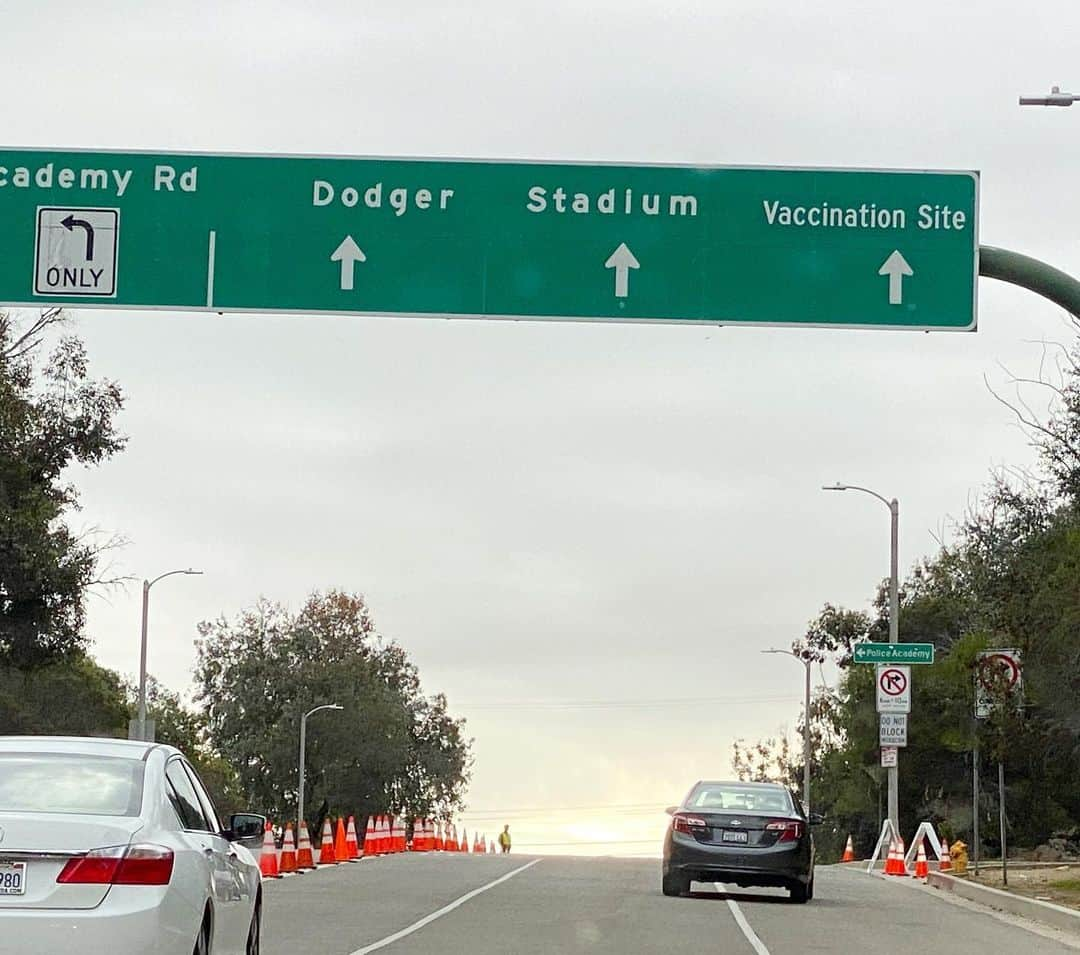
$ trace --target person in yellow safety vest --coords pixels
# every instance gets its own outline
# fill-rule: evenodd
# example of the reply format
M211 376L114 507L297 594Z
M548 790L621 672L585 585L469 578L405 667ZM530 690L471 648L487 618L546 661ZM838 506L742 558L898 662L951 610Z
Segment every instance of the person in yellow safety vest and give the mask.
M500 834L498 838L502 853L506 854L510 852L511 848L511 836L509 830L509 826L505 825L503 830Z

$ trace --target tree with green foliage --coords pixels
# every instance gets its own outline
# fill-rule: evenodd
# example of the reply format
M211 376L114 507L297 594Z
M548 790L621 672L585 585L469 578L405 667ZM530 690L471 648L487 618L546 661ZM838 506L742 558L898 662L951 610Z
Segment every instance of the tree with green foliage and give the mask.
M282 819L295 812L300 715L323 703L338 703L344 711L320 713L309 722L305 781L307 806L315 807L325 800L332 810L364 815L388 811L444 818L461 804L471 765L470 741L465 737L463 721L450 717L445 696L423 696L417 670L401 647L380 637L366 604L361 596L334 591L313 594L297 614L263 600L232 622L222 619L201 624L196 679L214 747L237 771L241 788L251 805Z
M984 848L999 850L997 761L1005 765L1007 825L1011 845L1033 847L1057 833L1080 830L1080 635L1080 343L1060 351L1056 381L1045 375L1016 383L1020 392L1009 405L1040 456L1038 472L998 472L981 498L956 525L950 542L914 568L901 587L900 640L931 643L937 648L935 665L913 667L913 695L907 746L900 751L901 830L907 834L926 818L951 835L972 842L974 811L979 813ZM837 732L814 746L814 807L827 814L838 838L820 840L828 859L851 831L861 852L871 851L880 823L881 787L873 667L852 665L852 646L861 640L888 640L887 584L881 582L868 613L827 605L792 649L805 658L832 662L841 670L837 689L818 693L827 706L810 714L815 728L829 710ZM1023 654L1024 695L1020 706L1003 701L985 721L974 718L974 689L979 652L996 647L1017 647ZM1051 398L1049 415L1040 419L1022 392L1024 387L1046 391ZM981 797L978 807L972 807L972 754L977 746L981 756ZM802 773L797 755L784 768L792 782ZM763 762L775 751L765 740Z
M41 353L46 332L63 320L59 310L47 310L26 325L19 324L11 313L0 313L0 665L25 669L46 665L74 652L86 650L84 601L88 589L98 582L100 546L72 528L70 520L80 505L76 488L64 479L64 470L75 464L98 465L125 445L114 424L123 402L120 389L114 382L90 380L85 349L76 337L63 337L47 357Z
M8 666L0 667L0 735L126 736L129 711L122 682L118 674L100 666L83 653L70 653L65 657L27 671Z

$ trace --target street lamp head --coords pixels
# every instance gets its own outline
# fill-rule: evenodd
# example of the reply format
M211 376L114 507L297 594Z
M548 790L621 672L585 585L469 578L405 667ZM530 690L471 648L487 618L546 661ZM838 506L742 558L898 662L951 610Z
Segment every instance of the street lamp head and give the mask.
M820 489L827 491L846 491L849 487L839 482L833 485L825 485Z
M202 575L205 573L200 570L196 570L189 568L182 571L183 574L188 575Z
M1066 92L1062 92L1058 86L1053 86L1048 95L1032 97L1020 96L1019 101L1020 106L1042 106L1069 107L1075 102L1080 101L1080 96Z
M336 710L339 711L344 709L343 705L335 704L331 704L328 708L332 710Z

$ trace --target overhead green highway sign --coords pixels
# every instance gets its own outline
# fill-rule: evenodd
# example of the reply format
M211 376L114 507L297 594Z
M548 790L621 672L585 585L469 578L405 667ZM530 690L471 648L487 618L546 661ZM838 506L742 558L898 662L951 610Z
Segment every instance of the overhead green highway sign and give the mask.
M861 642L854 645L853 661L857 664L896 664L900 665L919 664L934 664L934 645L929 643L900 643L894 644L870 642Z
M446 316L492 318L973 329L976 319L978 176L969 172L746 168L321 157L291 157L0 149L0 304Z

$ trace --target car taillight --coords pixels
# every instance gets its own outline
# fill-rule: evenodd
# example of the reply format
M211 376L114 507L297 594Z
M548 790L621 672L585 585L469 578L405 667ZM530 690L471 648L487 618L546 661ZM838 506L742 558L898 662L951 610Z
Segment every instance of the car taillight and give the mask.
M779 836L776 842L791 842L796 841L801 837L803 829L801 822L790 820L775 820L769 822L765 827L766 831L772 831L779 832Z
M109 847L89 851L85 855L70 859L57 877L57 884L149 885L165 885L169 883L173 867L174 857L172 850L161 846L145 844Z
M703 818L684 814L675 814L673 817L673 829L677 831L689 834L692 828L704 828L707 824Z

